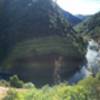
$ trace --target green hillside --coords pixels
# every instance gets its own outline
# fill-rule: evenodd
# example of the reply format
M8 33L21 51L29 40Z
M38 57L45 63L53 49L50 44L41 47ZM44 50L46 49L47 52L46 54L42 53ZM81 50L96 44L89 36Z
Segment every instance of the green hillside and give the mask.
M82 64L83 55L79 55L80 53L81 52L77 50L77 43L76 45L74 41L72 44L72 40L70 38L55 36L56 37L52 36L54 37L37 38L30 40L24 41L20 43L16 44L16 45L9 54L7 58L4 61L2 65L3 66L5 66L1 68L4 69L6 68L9 72L9 69L13 74L17 74L24 79L29 81L33 80L37 81L41 81L41 80L46 83L50 82L50 81L54 82L53 81L56 76L53 76L57 67L60 72L61 73L57 72L57 74L60 74L61 79L65 80L72 76L79 68L80 64ZM61 63L60 67L55 65L55 63L57 60L60 65ZM62 58L60 62L59 59L61 58Z
M1 50L0 62L2 62L3 58L7 58L6 57L9 52L13 47L14 46L19 42L24 41L38 37L54 36L56 35L61 36L65 36L69 33L73 33L72 28L68 22L67 19L65 19L62 13L60 8L51 0L46 0L48 1L42 0L31 1L29 0L16 0L18 1L12 0L5 0L2 2L0 2L1 8L0 13L0 23L1 21L0 28L0 52Z
M75 27L75 30L81 34L94 38L100 37L100 12L96 13L96 14L91 16L91 17L88 18L84 21Z
M23 80L28 81L32 81L37 84L38 83L39 84L54 83L55 79L57 81L62 81L66 80L72 76L76 71L80 69L80 64L84 61L83 52L84 51L80 52L82 50L80 47L84 48L81 43L79 43L80 39L77 35L77 34L73 29L68 21L65 17L62 10L56 3L51 0L37 0L33 1L27 0L16 0L18 1L12 0L6 0L2 2L0 2L2 6L3 13L1 13L2 18L1 16L0 20L2 23L0 29L0 58L1 68L0 66L0 71L5 73L18 74Z

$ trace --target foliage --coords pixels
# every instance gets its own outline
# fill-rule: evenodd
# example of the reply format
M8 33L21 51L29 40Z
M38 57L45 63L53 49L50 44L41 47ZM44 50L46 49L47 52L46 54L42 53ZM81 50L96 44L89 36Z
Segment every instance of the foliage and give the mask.
M7 0L0 0L0 48L0 63L3 56L4 59L3 60L7 57L8 57L7 54L9 54L11 49L11 52L14 46L15 48L17 43L32 39L40 37L53 36L58 35L63 36L67 34L71 33L73 32L69 32L72 30L72 27L68 28L70 26L69 24L64 17L60 12L62 12L60 7L59 7L51 0L26 0L19 0L15 2L14 0L13 1ZM52 21L55 22L52 24L56 24L51 28L48 26L50 26ZM57 28L53 27L56 25L57 25ZM67 29L68 31L65 31L65 27ZM2 13L3 11L3 14L1 14ZM63 23L62 21L63 18ZM52 19L51 17L52 15ZM25 10L26 9L28 10Z
M17 95L16 91L13 89L9 90L7 93L8 95L3 99L6 100L15 100L13 99L18 98Z
M100 12L96 13L96 14L89 17L87 19L80 23L76 26L75 27L74 29L80 34L81 32L81 35L85 36L89 36L91 38L98 39L99 36L100 38L100 33L99 35L100 31Z
M61 70L65 69L65 70L62 76L62 78L65 74L67 76L65 77L73 75L70 73L74 73L73 71L77 72L76 71L77 69L83 61L84 57L82 53L81 54L79 48L81 48L81 44L80 47L78 44L83 40L77 40L77 45L75 44L76 42L71 40L71 38L66 37L55 36L51 36L47 37L31 39L18 43L9 54L8 56L3 63L2 66L4 66L5 69L9 68L9 72L10 70L19 75L23 77L22 78L28 81L33 81L31 80L40 81L39 83L48 83L49 80L53 80L53 74L54 71L53 66L56 66L52 63L54 63L56 58L57 60L59 56L61 56L63 57L64 65L62 69ZM48 71L48 73L46 73L45 74L45 70L47 70L46 72ZM75 59L75 65L73 61L73 60ZM42 74L43 75L38 75L38 74ZM35 72L37 69L37 73ZM48 75L50 75L49 77L48 79ZM67 74L68 72L68 76ZM50 79L51 77L52 79ZM41 80L42 78L42 82ZM36 75L33 75L34 74ZM45 80L47 81L44 81Z
M28 59L26 58L31 59L27 57L30 57L30 54L34 59L34 55L35 56L39 57L37 56L43 57L43 56L51 54L52 55L53 53L56 54L73 57L77 57L75 58L80 57L80 59L82 55L81 54L80 52L79 54L79 50L81 47L79 47L79 42L80 44L80 46L82 46L82 40L77 40L77 44L74 43L76 43L75 41L71 42L73 41L69 38L56 36L48 36L50 37L39 38L27 40L23 42L17 44L13 49L11 53L9 53L9 57L4 61L3 66L5 66L7 68L15 66L16 63L12 63L15 62L17 62L17 64L19 63L19 66L27 67L31 66L35 63L32 63L32 65L28 64L25 63L25 62L21 65L18 61L21 59L23 60L24 59ZM42 67L42 65L38 62L37 66L38 65ZM36 66L35 64L33 67ZM47 66L49 66L48 64Z
M75 85L72 85L72 86L65 83L60 83L62 84L56 85L51 87L47 85L41 88L38 88L34 87L31 89L29 89L29 92L22 91L20 92L21 91L16 91L16 89L13 89L13 91L9 90L11 92L9 93L8 91L8 95L3 99L6 100L99 100L100 96L100 80L97 79L99 78L95 78L91 76L92 77L89 77L81 81Z
M21 88L23 87L23 81L19 79L17 75L15 75L9 78L11 79L9 80L10 84L12 87Z
M0 80L0 86L5 86L6 87L10 86L9 82L5 80Z
M35 87L33 83L29 82L27 84L26 82L23 86L23 88L31 89L31 88Z

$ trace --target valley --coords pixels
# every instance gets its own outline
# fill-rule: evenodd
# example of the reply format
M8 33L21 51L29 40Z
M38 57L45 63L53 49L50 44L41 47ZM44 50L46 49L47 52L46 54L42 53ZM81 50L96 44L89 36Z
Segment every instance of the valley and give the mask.
M57 5L55 1L51 0L1 0L0 3L0 100L99 100L100 96L100 88L99 90L100 84L100 43L100 12L92 15L74 15L69 12L65 11Z

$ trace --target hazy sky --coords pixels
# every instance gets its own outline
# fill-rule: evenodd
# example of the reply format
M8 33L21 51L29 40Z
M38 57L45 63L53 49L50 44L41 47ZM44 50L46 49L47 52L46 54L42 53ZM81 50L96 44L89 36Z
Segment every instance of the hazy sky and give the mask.
M58 5L60 5L60 7L67 11L71 12L73 14L81 14L86 15L93 14L99 11L100 11L100 0L57 0Z

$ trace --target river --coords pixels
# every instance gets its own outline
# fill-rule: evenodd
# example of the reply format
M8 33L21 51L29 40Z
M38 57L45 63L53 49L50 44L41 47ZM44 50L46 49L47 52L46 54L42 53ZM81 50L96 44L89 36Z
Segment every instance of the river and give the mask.
M78 73L75 73L73 77L72 76L70 80L69 78L69 83L75 83L82 79L83 79L91 75L94 75L95 77L96 73L100 71L100 47L98 43L92 39L88 41L87 51L85 57L87 61L87 63L81 67L80 71L76 72Z

